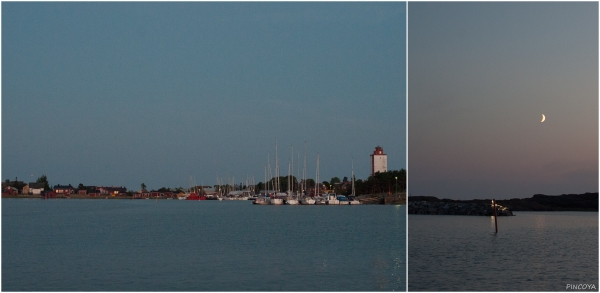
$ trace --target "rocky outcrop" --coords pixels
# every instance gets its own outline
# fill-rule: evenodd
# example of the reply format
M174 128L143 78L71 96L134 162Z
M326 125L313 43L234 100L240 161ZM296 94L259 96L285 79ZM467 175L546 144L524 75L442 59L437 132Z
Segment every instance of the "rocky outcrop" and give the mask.
M414 201L409 199L407 207L408 207L408 214L420 214L443 215L468 215L489 216L493 216L493 208L491 204L477 203L448 202L442 201ZM507 208L502 206L498 206L497 213L498 216L513 216L512 212Z

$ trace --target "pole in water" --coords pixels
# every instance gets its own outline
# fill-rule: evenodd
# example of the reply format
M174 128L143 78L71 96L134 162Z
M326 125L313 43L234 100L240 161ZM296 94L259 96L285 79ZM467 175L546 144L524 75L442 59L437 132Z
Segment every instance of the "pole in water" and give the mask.
M496 229L495 233L499 232L498 231L497 218L497 209L495 199L492 200L493 205L495 225L495 231Z

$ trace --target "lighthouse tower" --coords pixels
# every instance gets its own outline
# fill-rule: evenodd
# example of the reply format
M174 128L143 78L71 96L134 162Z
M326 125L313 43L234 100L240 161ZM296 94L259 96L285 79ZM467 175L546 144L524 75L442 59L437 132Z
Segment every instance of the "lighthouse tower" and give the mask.
M379 146L376 146L374 153L370 155L371 157L371 175L373 175L377 172L387 172L387 155L383 153L383 148Z

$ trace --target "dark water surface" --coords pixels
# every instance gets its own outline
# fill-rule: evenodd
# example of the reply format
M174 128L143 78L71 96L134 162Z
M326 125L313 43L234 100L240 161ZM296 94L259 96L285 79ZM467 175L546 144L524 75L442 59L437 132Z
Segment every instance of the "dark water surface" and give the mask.
M2 199L2 291L293 291L406 291L406 206L253 206L250 201L212 201L144 200Z
M598 212L515 212L515 217L498 217L498 235L494 233L494 224L491 217L469 216L409 215L408 252L408 291L566 291L566 284L593 284L598 291Z

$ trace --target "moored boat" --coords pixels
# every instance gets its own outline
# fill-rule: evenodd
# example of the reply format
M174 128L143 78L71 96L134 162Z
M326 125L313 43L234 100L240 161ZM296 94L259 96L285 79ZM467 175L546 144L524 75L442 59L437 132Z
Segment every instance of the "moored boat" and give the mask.
M206 196L202 195L199 195L194 192L193 192L189 194L190 195L186 197L186 200L206 200Z
M337 198L339 205L349 205L350 203L347 197L343 195L339 195L338 197L337 195Z
M355 196L351 195L349 197L348 195L349 204L352 205L359 205L361 204L360 201L355 198Z
M289 198L285 200L285 204L288 205L298 205L299 203L299 201L297 199Z
M264 197L260 197L256 198L253 202L253 204L264 205L269 205L270 203L269 199Z
M304 197L300 199L300 204L305 205L314 205L316 203L315 199L312 198L308 196Z
M326 198L328 199L326 201L327 205L339 205L339 201L335 193L329 193Z
M357 200L355 195L354 180L353 163L353 159L352 161L352 192L350 196L348 198L350 206L351 205L359 205L361 204L359 200Z
M316 197L315 198L315 204L318 205L326 205L327 203L326 199L324 197L318 196Z
M278 198L275 197L271 198L270 199L270 204L273 205L283 205L284 202L282 198Z

